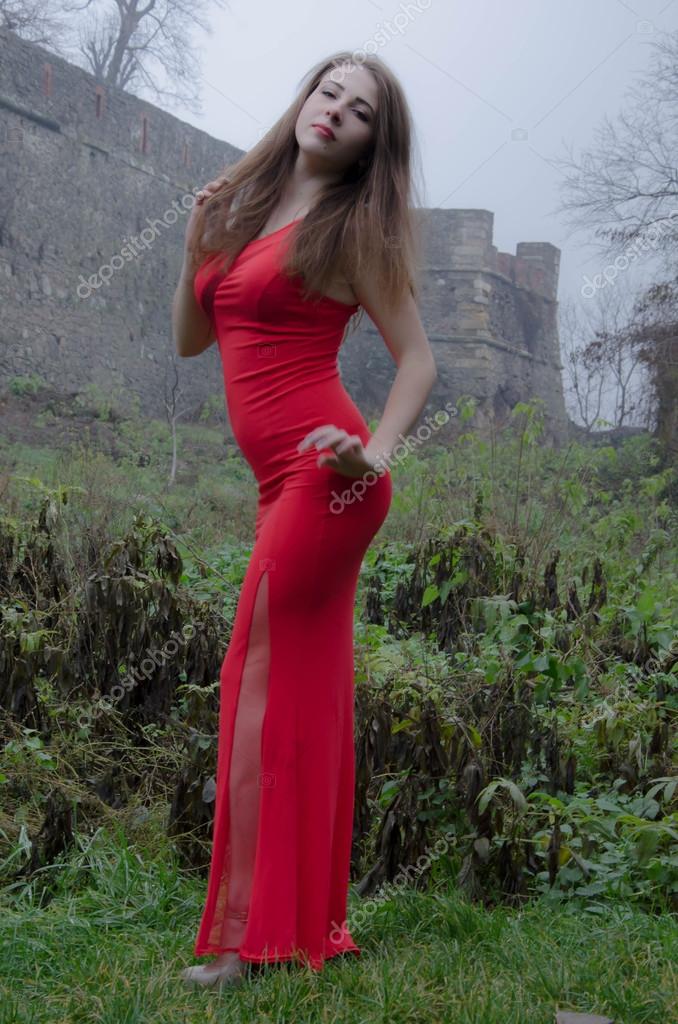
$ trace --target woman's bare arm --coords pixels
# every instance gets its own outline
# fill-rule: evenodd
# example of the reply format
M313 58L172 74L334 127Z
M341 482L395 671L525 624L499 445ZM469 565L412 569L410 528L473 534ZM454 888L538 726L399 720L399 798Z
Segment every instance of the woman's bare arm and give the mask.
M211 320L197 302L194 292L194 277L184 263L174 296L172 306L172 317L173 333L177 354L182 357L197 356L207 349L217 338Z
M375 282L364 276L351 282L360 303L377 327L397 369L380 421L366 447L370 455L388 460L400 436L408 433L419 417L438 375L435 359L421 320L417 304L409 291L395 307L384 300Z
M219 189L227 179L223 174L221 177L207 184L198 192L189 216L185 233L184 258L180 277L175 292L172 305L172 322L176 351L179 356L186 357L197 356L207 349L217 338L211 320L197 302L194 292L194 278L198 268L196 264L195 251L198 245L200 232L199 223L199 207Z

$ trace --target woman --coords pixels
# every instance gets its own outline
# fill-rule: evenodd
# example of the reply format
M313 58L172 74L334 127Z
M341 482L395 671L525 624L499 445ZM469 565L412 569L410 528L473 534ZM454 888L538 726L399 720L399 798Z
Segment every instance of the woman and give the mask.
M172 309L177 354L194 357L217 340L222 362L228 412L235 439L257 478L259 493L254 542L220 676L221 695L213 847L206 902L195 945L195 955L216 954L214 961L183 971L184 980L203 986L235 981L250 962L302 961L321 971L325 959L346 952L361 953L346 925L354 791L353 700L353 613L362 556L386 517L393 492L387 463L398 438L417 421L437 373L415 302L415 236L411 194L411 120L401 86L385 64L372 56L360 61L344 50L314 67L295 101L259 144L197 195L186 230L186 254ZM373 435L340 380L336 359L349 320L361 305L375 322L398 368L382 418Z

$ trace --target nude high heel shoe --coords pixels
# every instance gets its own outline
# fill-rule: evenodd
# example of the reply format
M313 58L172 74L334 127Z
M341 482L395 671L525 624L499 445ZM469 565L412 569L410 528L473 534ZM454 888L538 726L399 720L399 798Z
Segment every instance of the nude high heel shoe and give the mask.
M181 977L183 981L192 986L205 987L219 987L241 983L247 966L236 954L224 963L218 964L216 962L188 967L181 971Z

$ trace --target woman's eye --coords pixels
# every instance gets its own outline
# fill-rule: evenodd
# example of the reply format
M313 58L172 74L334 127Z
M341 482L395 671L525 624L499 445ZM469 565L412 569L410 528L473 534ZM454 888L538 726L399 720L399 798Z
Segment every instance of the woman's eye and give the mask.
M358 110L355 111L363 121L367 122L368 118L365 114ZM322 94L330 96L332 98L337 98L332 93L327 90L322 90Z

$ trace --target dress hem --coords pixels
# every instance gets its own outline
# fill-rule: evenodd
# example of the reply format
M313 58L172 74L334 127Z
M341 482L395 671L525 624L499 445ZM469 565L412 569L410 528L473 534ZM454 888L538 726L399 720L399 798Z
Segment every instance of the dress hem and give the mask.
M281 962L297 961L308 962L312 970L320 971L326 960L348 952L358 956L363 952L358 946L353 945L331 951L318 958L310 958L302 952L283 954L275 956L263 954L251 954L241 951L239 947L211 947L200 952L195 952L194 956L217 955L227 952L238 952L240 959L250 962L258 963L273 964Z

